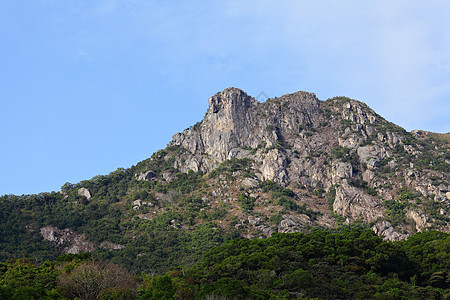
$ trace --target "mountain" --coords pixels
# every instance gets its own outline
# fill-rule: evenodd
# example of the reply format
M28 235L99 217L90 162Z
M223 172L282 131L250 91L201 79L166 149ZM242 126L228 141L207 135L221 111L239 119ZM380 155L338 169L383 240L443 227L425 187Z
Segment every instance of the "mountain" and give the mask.
M161 272L179 264L191 264L212 247L239 236L252 239L269 237L276 232L288 233L302 231L313 231L318 227L332 230L344 226L368 227L388 241L404 240L414 233L434 229L449 233L450 193L450 143L447 135L416 130L411 133L384 119L363 103L346 97L335 97L322 102L313 93L299 92L269 99L262 104L238 88L228 88L209 99L209 106L202 121L174 136L167 147L134 166L74 184L67 183L57 192L18 196L6 195L0 198L0 260L30 255L38 261L54 258L62 253L94 252L100 257L140 270Z
M337 97L321 102L313 93L299 92L259 103L239 89L230 88L209 98L209 107L202 122L174 136L170 146L179 146L189 150L175 159L175 166L183 172L194 171L210 172L229 159L249 159L254 173L237 185L247 188L257 187L262 182L273 181L294 191L294 204L305 204L321 214L315 221L303 215L295 215L296 221L289 216L284 217L293 228L280 227L285 231L295 231L303 225L313 223L323 226L336 226L336 221L330 218L333 213L344 218L347 223L359 220L372 224L373 230L391 240L405 239L409 234L431 228L449 232L447 213L449 208L450 190L449 180L450 164L450 154L447 140L443 136L422 131L409 132L385 120L363 103L344 97ZM276 211L278 203L267 203L267 197L261 196L261 191L256 189L257 204L263 204L257 212L270 218L269 210ZM220 179L214 185L220 185Z

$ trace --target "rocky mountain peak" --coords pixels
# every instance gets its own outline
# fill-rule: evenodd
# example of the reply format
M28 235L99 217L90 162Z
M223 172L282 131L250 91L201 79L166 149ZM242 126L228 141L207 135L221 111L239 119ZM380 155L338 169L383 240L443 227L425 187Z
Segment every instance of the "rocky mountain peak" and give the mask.
M320 199L327 193L330 210L346 218L347 222L359 220L375 224L376 231L387 236L391 239L404 238L400 231L410 233L415 228L407 222L399 227L395 213L410 219L421 229L432 224L430 215L434 214L436 220L444 220L449 207L447 192L450 191L448 167L450 152L438 135L421 136L407 132L402 128L385 120L362 102L345 97L335 97L321 102L315 94L302 91L271 99L261 104L238 88L229 88L209 98L209 107L203 120L192 127L174 136L170 146L180 146L188 151L175 158L174 167L182 172L195 171L210 172L226 161L232 159L245 159L252 162L254 173L252 180L275 182L285 187L300 187L308 189L308 193L315 191ZM398 199L410 197L401 207L413 208L409 214L396 212ZM398 232L392 228L376 222L386 217L393 223L397 223ZM440 208L429 213L427 218L421 211L427 210L422 203ZM436 222L441 230L448 231L448 223ZM410 217L417 215L427 221L419 222ZM433 202L440 201L438 205Z
M209 103L209 107L206 114L215 114L232 115L238 112L244 111L248 109L257 104L257 101L238 88L230 87L210 97L208 101Z

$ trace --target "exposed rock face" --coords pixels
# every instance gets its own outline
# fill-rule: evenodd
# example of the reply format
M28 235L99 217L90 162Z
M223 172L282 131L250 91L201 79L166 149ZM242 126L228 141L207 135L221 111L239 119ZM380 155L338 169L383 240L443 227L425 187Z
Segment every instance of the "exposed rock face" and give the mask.
M384 216L383 212L384 210L381 205L381 201L371 196L366 194L360 190L354 187L349 185L345 182L341 182L343 184L336 189L336 197L333 206L334 211L339 214L345 216L349 216L354 219L363 218L369 222L373 221L380 217Z
M392 226L388 221L378 221L372 228L373 231L377 234L383 237L384 240L393 241L397 241L401 240L406 239L409 235L396 232Z
M353 174L353 169L351 164L337 161L338 162L333 162L332 168L331 179L333 184L335 184L340 183L342 179L344 179L351 178Z
M427 216L423 214L423 212L411 209L407 212L406 216L414 220L416 229L418 232L422 232L425 228L430 226L431 224L428 223L428 218Z
M51 226L47 226L40 229L40 232L43 238L46 240L56 244L57 246L62 247L65 254L76 254L86 252L90 252L94 250L94 245L90 242L86 240L84 234L78 234L73 231L69 229L65 229L61 230L56 227Z
M125 248L125 246L123 245L115 244L108 241L105 241L100 244L100 248L102 248L110 250L121 250Z
M438 201L444 212L450 210L450 173L424 170L422 153L429 150L441 157L448 157L447 150L438 143L432 148L426 146L421 140L430 138L433 134L420 131L408 133L401 128L385 120L364 104L341 96L320 102L313 93L297 92L260 103L241 90L234 88L228 88L208 99L209 106L203 120L194 126L174 135L169 146L182 146L186 151L176 157L173 167L183 172L194 171L210 172L226 160L247 158L253 162L254 176L240 181L243 189L256 189L261 181L274 181L286 187L302 187L310 192L302 201L314 205L317 200L310 195L314 191L322 202L327 194L327 201L334 212L347 218L348 223L359 219L367 223L382 220L372 229L391 240L402 239L412 232L411 227L403 226L399 231L390 224L386 206L396 206L391 202L387 204L383 201L408 201L414 209L404 213L405 225L409 219L415 220L418 232L435 223L420 203L428 201ZM279 232L291 232L300 230L305 222L287 216L278 226ZM322 208L322 212L329 215L313 222L334 226L330 213ZM214 190L210 193L215 197L230 195ZM148 171L136 176L141 180L148 180ZM448 231L449 225L440 223L440 230ZM162 177L168 181L172 178L164 173ZM441 165L450 164L450 160L440 162ZM422 164L420 171L416 164ZM433 168L433 161L428 165ZM411 194L404 194L407 189Z
M259 186L259 182L255 179L249 178L245 178L242 182L243 186L244 186L248 188L255 188Z
M91 195L88 189L86 188L82 188L78 189L78 195L83 196L87 199L89 200L91 197Z
M276 105L258 103L255 99L249 96L244 92L235 88L230 88L209 98L209 107L203 120L200 124L174 135L170 145L179 145L189 150L193 155L186 160L183 166L179 166L180 170L185 171L190 169L194 171L209 171L228 159L249 157L249 152L242 148L257 148L264 144L270 148L283 141L282 133L283 129L288 130L297 129L300 124L310 124L314 121L314 112L319 109L319 100L312 93L300 92L285 96L282 101L288 109L279 111ZM286 155L276 149L272 149L262 160L261 172L264 179L273 180L285 183L288 179ZM269 108L269 116L261 118L265 105Z
M310 218L306 215L295 216L289 215L283 215L283 219L278 226L278 232L281 233L288 233L299 232L306 225L311 224L311 222Z
M155 179L156 175L153 171L147 171L139 174L136 174L135 176L138 181L144 180L146 181L150 181L154 179Z
M166 172L162 173L163 178L168 182L172 181L175 177L173 173L171 172Z
M69 229L60 229L56 227L51 226L47 226L40 229L40 233L42 237L46 240L55 244L61 249L63 253L68 254L76 254L95 251L95 247L96 248L92 242L86 240L85 234L79 234ZM110 250L122 250L125 246L112 243L108 241L105 241L100 244L100 248L104 248Z

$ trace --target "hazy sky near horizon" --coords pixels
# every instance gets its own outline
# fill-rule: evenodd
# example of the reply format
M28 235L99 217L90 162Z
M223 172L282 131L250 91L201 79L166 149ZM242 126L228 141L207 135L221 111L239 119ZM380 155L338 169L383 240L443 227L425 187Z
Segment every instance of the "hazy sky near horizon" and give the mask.
M346 1L319 0L303 1L166 1L122 0L15 0L0 2L0 102L1 106L0 133L2 144L0 152L0 194L26 194L57 190L66 182L76 182L113 171L119 167L128 167L151 156L153 152L166 146L172 135L200 121L205 113L209 96L230 86L238 87L255 97L261 92L273 97L302 90L315 93L322 100L335 96L346 96L363 101L384 117L408 130L418 129L450 133L450 1L427 1L402 0Z

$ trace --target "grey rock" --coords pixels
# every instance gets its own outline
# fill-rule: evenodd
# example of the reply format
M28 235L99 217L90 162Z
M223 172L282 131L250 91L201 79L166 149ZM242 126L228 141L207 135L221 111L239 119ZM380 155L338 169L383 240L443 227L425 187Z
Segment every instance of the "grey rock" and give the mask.
M392 226L388 221L382 220L373 225L371 229L378 235L384 238L383 239L383 240L392 241L397 241L406 239L409 235L396 232Z
M95 248L92 242L87 241L84 234L79 234L69 229L59 229L56 227L51 226L47 226L40 229L40 233L44 239L57 245L58 246L63 248L63 252L67 254L76 254L86 252L92 252Z
M255 188L259 186L259 184L258 180L251 178L246 178L242 180L242 185L248 188Z
M413 209L409 209L406 214L407 217L413 219L416 225L416 227L415 225L417 231L420 232L422 232L425 228L430 226L431 224L428 223L428 218L422 211Z
M89 200L91 197L91 195L88 189L86 188L82 188L78 189L77 193L79 194L77 195L83 196L87 199Z
M154 180L156 176L156 174L152 171L145 171L147 172L142 172L139 174L135 174L136 179L139 181L143 180L148 181Z
M248 216L248 221L250 225L256 226L261 224L262 222L262 218L258 217Z
M118 244L114 244L114 243L107 241L105 241L100 244L100 248L102 248L110 250L123 250L126 246Z
M331 179L333 184L339 183L342 179L351 178L353 174L353 169L351 164L349 163L342 162L338 161L334 161L332 165L332 170Z
M297 216L291 215L283 215L283 219L278 226L278 232L281 233L290 233L297 232L301 231L304 226L308 224L312 224L310 218L306 215L300 214L302 215Z
M175 174L171 172L163 172L162 175L164 179L168 182L169 182L175 179Z
M341 185L336 188L336 196L335 200L333 204L333 210L337 213L344 216L349 216L354 219L362 218L367 222L371 222L375 220L380 217L384 217L384 210L379 199L366 194L361 190L349 185L346 181L343 181Z

